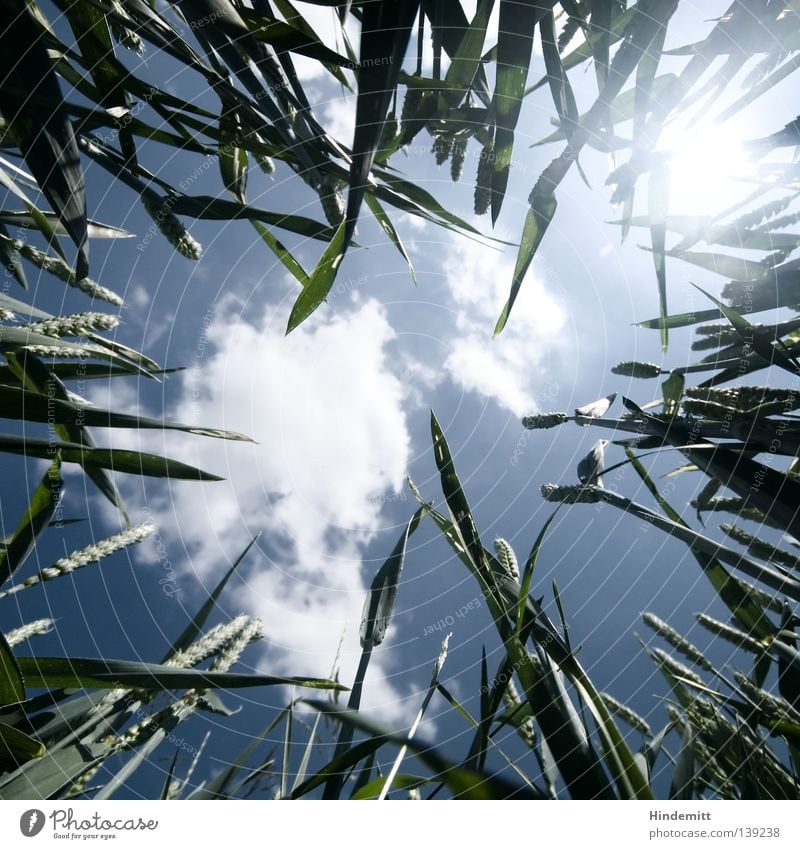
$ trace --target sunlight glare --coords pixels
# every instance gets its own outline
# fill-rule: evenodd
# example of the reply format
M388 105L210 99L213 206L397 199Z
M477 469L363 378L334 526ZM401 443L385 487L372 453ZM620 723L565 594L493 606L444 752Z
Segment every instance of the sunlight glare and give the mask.
M729 126L706 126L698 129L680 132L676 131L663 133L661 149L669 156L670 180L670 210L676 213L697 214L711 214L721 211L741 197L746 188L741 179L752 173L753 163L744 144L744 138Z

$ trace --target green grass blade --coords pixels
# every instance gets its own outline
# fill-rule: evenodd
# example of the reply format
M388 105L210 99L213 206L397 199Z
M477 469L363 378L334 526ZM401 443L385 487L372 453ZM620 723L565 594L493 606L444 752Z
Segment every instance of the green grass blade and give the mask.
M366 190L373 161L378 150L389 105L398 83L400 70L412 28L420 6L419 0L396 0L391 3L368 3L362 9L362 21L355 132L353 141L343 247L349 244L354 233L363 197Z
M664 321L668 313L667 306L666 259L666 219L668 212L669 202L670 175L667 166L660 166L651 171L648 190L648 209L649 213L652 248L658 288L660 317L662 321L661 328L661 338L662 352L666 352L668 345L668 329Z
M531 195L531 207L528 211L523 229L522 237L515 265L509 297L494 328L494 336L499 335L505 327L522 285L523 280L534 258L536 252L556 212L557 202L554 194L555 184L543 174L539 179ZM555 159L553 166L560 161Z
M122 687L154 691L192 689L235 689L245 687L289 685L321 689L344 690L343 686L327 679L216 672L183 669L162 665L120 660L74 658L20 657L18 663L28 685L34 687L61 687L85 689L116 689Z
M492 224L497 223L508 183L512 159L515 131L522 105L533 48L535 28L552 3L539 3L532 0L500 0L498 39L496 57L497 72L492 104L495 118L494 155L491 201Z
M53 423L75 429L84 427L173 430L216 438L253 443L252 439L236 432L190 425L147 417L126 414L84 405L73 401L35 393L21 388L0 385L0 418Z
M309 317L326 299L345 254L346 222L343 222L321 256L317 266L306 285L295 302L291 311L286 330L287 335Z
M76 745L45 754L42 758L30 761L0 781L0 800L44 800L57 797L60 790L69 787L84 773L98 764L108 752L107 746L99 744L90 746Z
M38 741L14 727L0 721L0 769L9 771L17 768L30 760L43 758L46 751L44 746Z
M362 614L360 629L360 639L362 648L373 648L381 644L384 638L393 614L399 582L404 563L408 540L417 528L426 508L420 508L407 524L390 556L376 574L366 598Z
M387 743L408 747L422 763L434 772L440 780L444 781L458 799L528 799L542 797L529 788L513 784L500 776L478 773L455 766L434 747L388 730L359 714L326 702L315 700L305 700L310 706L328 716L353 725L357 729L373 735L371 739L353 749L342 762L356 763L376 748ZM302 789L307 793L312 788L307 781ZM316 784L326 779L323 775Z
M25 699L24 679L14 654L5 637L0 632L0 706L13 705L21 702Z
M77 274L78 279L86 277L89 271L87 222L83 175L73 130L65 109L58 82L45 46L42 34L24 0L8 0L6 23L0 32L0 79L4 80L0 94L0 109L11 127L12 134L40 188L58 216L78 249ZM34 83L34 97L30 90Z
M96 467L122 473L180 480L221 481L223 478L173 459L147 453L118 449L93 448L74 443L58 442L0 433L0 451L52 460L53 453L60 450L63 461Z
M407 264L413 281L416 285L416 274L411 260L401 239L389 217L378 200L374 195L368 193L365 197L365 202L390 240L395 246Z
M63 492L63 482L61 476L61 458L56 455L32 496L25 513L10 539L0 549L0 584L8 580L23 563L33 548L38 538L48 526L61 500Z

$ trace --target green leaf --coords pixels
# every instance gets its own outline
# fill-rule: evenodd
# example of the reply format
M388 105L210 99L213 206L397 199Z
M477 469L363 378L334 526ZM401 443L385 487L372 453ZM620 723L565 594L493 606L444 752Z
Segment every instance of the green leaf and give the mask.
M135 237L133 233L109 224L87 219L87 230L89 238L108 239L127 239ZM0 211L0 222L24 228L36 225L36 219L27 212ZM50 212L44 211L39 214L50 224L51 231L57 235L68 235L66 229L57 216Z
M63 384L29 351L21 352L6 352L6 359L9 367L15 374L22 385L22 390L11 389L10 393L18 392L16 399L19 402L28 402L32 408L36 407L35 399L39 399L40 415L43 400L46 421L47 398L52 398L54 406L57 401L67 402L69 395ZM106 497L113 504L122 512L126 522L130 521L123 499L111 475L103 469L93 465L85 465L81 463L86 474ZM79 418L75 424L54 424L55 434L62 439L89 448L94 448L94 440ZM27 413L27 409L24 405L16 412L24 417Z
M732 614L747 630L760 637L769 637L775 632L764 608L752 595L745 592L740 582L736 580L723 568L718 558L709 553L708 549L704 550L690 544L690 538L686 536L685 540L691 547L691 551L709 582ZM630 460L634 469L672 523L688 529L688 525L663 497L649 474L630 448L626 448L626 454Z
M22 702L25 698L24 681L23 676L12 650L5 637L0 632L0 706L11 705Z
M60 789L69 786L88 770L97 765L108 752L108 747L102 744L88 746L84 745L74 745L48 752L42 757L28 762L0 781L0 800L44 800L54 797Z
M410 258L396 230L389 217L375 196L368 193L365 197L365 202L377 220L381 227L400 253L407 264L413 281L416 285L416 275Z
M664 327L672 329L694 325L719 319L723 314L718 310L702 310L694 312L677 314L670 316L656 318L643 321L636 323L636 326L651 329L660 329Z
M694 732L691 724L687 722L682 738L681 747L676 760L669 795L670 800L691 800L694 796L695 770L695 747Z
M542 47L551 93L559 118L559 124L565 138L570 138L576 128L579 117L576 103L569 80L564 70L556 42L554 14L550 11L540 20L540 28Z
M494 0L479 0L472 23L462 29L463 35L457 49L452 56L444 81L450 88L444 92L444 98L452 108L457 107L471 88L481 67L481 60L488 22L494 5ZM448 18L447 27L441 27L442 31L456 29L455 20Z
M419 0L395 0L390 3L369 3L363 6L360 51L360 66L357 73L358 87L356 110L356 123L353 141L346 214L342 245L342 254L350 242L354 233L363 197L367 187L373 161L378 150L390 101L398 83L400 70L412 28L420 6Z
M66 113L58 82L46 49L42 34L24 0L8 0L6 21L0 32L0 79L4 80L0 92L0 111L9 123L11 132L39 186L78 248L77 276L80 280L88 275L88 242L84 185L78 150L71 124ZM31 96L33 83L35 96Z
M595 31L580 45L562 60L565 70L570 70L594 56L594 50L602 34ZM636 14L638 6L634 5L614 17L611 27L610 44L618 43L628 31L628 26ZM532 86L525 91L526 95L545 85L549 79L545 75Z
M797 359L786 354L781 348L787 347L766 328L756 327L734 309L725 305L696 285L694 286L709 298L719 309L741 336L746 345L752 346L754 350L770 364L774 364L795 375L800 374L800 364Z
M173 430L216 438L253 443L252 439L239 433L191 425L148 417L136 416L102 409L26 390L20 387L0 385L0 417L65 425L71 428L92 427Z
M308 705L326 715L351 725L356 729L373 735L372 739L366 741L344 755L338 764L330 763L326 769L328 773L341 772L343 762L352 764L363 758L371 751L388 742L401 746L405 746L414 753L421 762L435 773L438 779L445 782L458 799L521 799L542 798L531 788L513 784L500 776L475 772L454 765L430 745L388 730L358 713L319 700L304 700ZM304 795L328 777L319 773L298 789L293 798Z
M308 282L296 300L289 317L286 334L287 335L309 317L326 299L335 278L338 268L344 257L347 226L346 220L338 228L334 236L324 251L315 269Z
M25 513L10 539L0 550L0 584L9 579L24 562L39 536L49 524L61 500L63 489L63 482L61 476L61 458L56 455L53 459L51 465L34 491Z
M662 384L662 390L664 401L664 414L670 417L677 415L679 411L684 388L685 380L682 374L673 371L669 376Z
M764 277L769 268L763 262L750 260L725 254L680 250L667 252L672 256L676 256L683 261L688 262L715 273L732 279L746 281L753 281ZM741 242L737 247L746 247ZM709 238L713 238L713 234L708 234ZM740 238L744 235L740 233Z
M24 763L33 759L43 758L46 750L42 744L28 735L13 727L0 721L0 769L7 770L15 769Z
M594 38L591 43L594 62L594 67L599 91L603 91L608 81L610 59L611 25L613 14L614 0L593 0L591 7L590 32Z
M224 479L178 461L157 455L120 449L90 448L81 444L43 440L0 433L0 451L51 460L56 452L60 452L63 461L109 469L116 472L180 480L218 481Z
M420 508L409 521L390 556L376 574L372 582L364 604L360 628L360 640L362 648L372 648L382 643L389 625L394 609L398 586L404 563L408 540L417 528L426 509Z
M497 70L494 94L492 103L495 119L494 158L492 184L492 224L496 223L501 210L509 177L513 151L515 129L519 118L526 85L533 47L535 28L552 3L543 4L534 0L501 0L500 5L497 51Z
M322 689L341 690L348 689L335 682L327 679L231 673L177 668L163 665L121 660L47 657L20 657L17 661L29 687L93 689L107 689L130 688L152 691L195 689L235 689L247 687L285 685Z
M287 248L258 220L251 219L251 223L262 239L294 277L298 280L303 287L307 286L309 281L309 277L300 264Z
M557 203L554 193L554 185L542 176L536 184L531 196L532 204L527 214L515 266L509 298L503 309L494 329L494 336L499 335L505 327L525 277L543 237L555 214L557 207Z
M463 547L477 570L484 573L488 573L488 560L480 540L476 524L474 520L465 494L458 477L446 439L435 414L431 411L431 428L435 461L440 474L442 488L453 523L454 528L459 535Z
M648 205L653 255L658 288L660 316L664 320L667 315L666 260L665 246L666 236L666 218L668 213L669 199L670 177L668 168L663 165L652 169L650 176L648 194ZM666 324L662 323L661 330L661 343L663 352L667 352L668 342L668 330Z
M394 777L392 782L391 791L403 791L407 792L411 790L420 788L432 783L432 779L422 776L399 774ZM350 797L353 800L364 800L377 798L383 790L386 783L386 778L380 777L369 782Z
M295 52L313 59L326 66L335 66L350 67L351 63L349 59L326 47L308 26L302 28L297 26L298 16L290 23L267 17L261 13L240 6L237 11L247 23L251 33L257 39L271 45L276 53Z

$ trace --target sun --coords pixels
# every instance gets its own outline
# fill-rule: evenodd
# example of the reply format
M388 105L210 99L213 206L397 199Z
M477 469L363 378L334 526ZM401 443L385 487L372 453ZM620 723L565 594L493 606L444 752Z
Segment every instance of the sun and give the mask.
M754 173L754 164L746 145L746 137L742 131L730 126L704 122L691 129L665 128L659 147L666 154L670 176L670 188L669 207L671 212L698 215L719 213L740 199L746 189L746 180Z

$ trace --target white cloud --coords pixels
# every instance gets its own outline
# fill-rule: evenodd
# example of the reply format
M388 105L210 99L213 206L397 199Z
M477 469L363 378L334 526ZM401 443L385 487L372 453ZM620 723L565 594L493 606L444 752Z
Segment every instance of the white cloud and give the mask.
M370 299L351 312L308 321L286 338L284 310L270 307L253 324L238 319L231 298L214 315L198 365L183 375L180 403L168 411L169 418L246 433L258 441L258 445L144 432L126 437L128 447L167 454L227 477L224 483L174 483L168 492L147 501L176 567L182 547L189 554L189 566L210 590L253 533L262 530L261 555L252 553L243 572L247 582L229 591L227 604L263 617L267 652L260 666L279 674L329 676L342 632L346 632L340 660L342 682L351 683L360 653L358 630L365 593L361 555L365 544L382 530L381 493L402 490L411 444L403 411L404 385L391 371L388 347L395 337L382 307ZM402 716L399 692L385 680L386 672L377 654L365 695L387 720ZM136 407L135 398L125 399L115 393L116 409ZM135 522L142 519L135 492L128 502ZM92 400L105 406L110 402L99 393ZM396 534L387 532L387 555Z
M546 377L546 353L549 346L557 345L566 321L565 311L549 288L542 260L535 263L524 282L508 323L500 336L492 340L493 326L508 295L513 272L513 261L507 254L493 251L474 242L460 239L446 251L442 265L453 301L457 333L454 337L445 366L452 380L468 391L476 392L493 399L517 416L528 414L537 409L537 391Z

